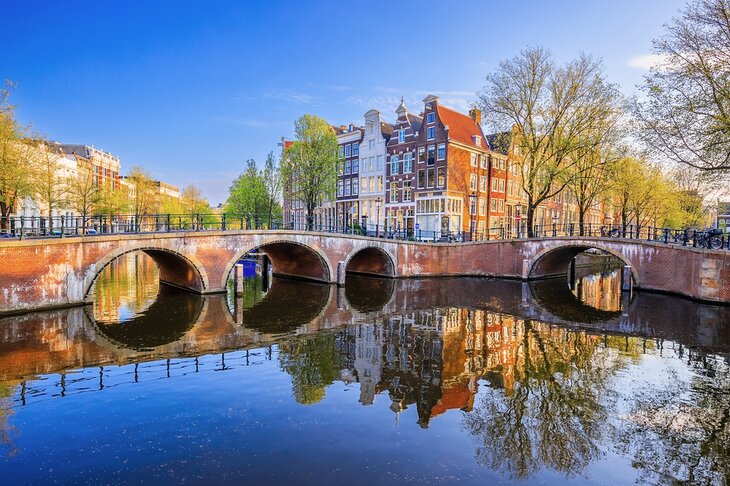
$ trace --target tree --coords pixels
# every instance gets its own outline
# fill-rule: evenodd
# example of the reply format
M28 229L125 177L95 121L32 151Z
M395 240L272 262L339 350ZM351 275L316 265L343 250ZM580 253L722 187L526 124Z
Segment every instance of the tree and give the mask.
M90 167L79 167L76 175L67 181L67 201L68 207L78 213L82 219L82 228L85 228L87 217L93 213L101 199L101 192L98 186L94 181L92 172Z
M614 197L614 204L619 211L623 232L627 231L629 225L635 226L634 231L638 232L641 228L653 223L655 225L663 223L669 207L675 201L671 194L671 188L666 178L664 178L659 167L650 165L645 159L638 159L629 155L620 159L617 163L613 187Z
M236 178L229 189L229 197L226 203L227 211L235 217L246 218L249 224L259 224L261 215L267 210L269 202L266 191L266 186L259 172L253 159L247 160L247 167L246 171Z
M572 172L574 172L569 179L568 187L574 196L578 211L579 231L580 236L585 235L586 216L590 208L604 196L613 183L615 174L615 164L619 155L605 144L604 146L596 146L578 158Z
M66 197L68 189L68 182L64 176L60 161L60 156L50 147L44 141L34 141L33 145L35 149L36 159L36 173L33 181L34 191L37 198L42 207L46 209L48 217L49 230L53 230L54 224L54 211L64 206L66 202Z
M314 209L324 200L334 198L336 188L337 172L337 166L339 162L337 138L331 127L325 120L313 115L305 114L295 122L295 142L285 152L285 156L281 162L281 178L291 184L291 195L293 199L301 201L306 210L307 225L310 230L314 227Z
M202 195L202 193L198 187L193 184L190 184L183 189L181 196L182 204L186 212L190 214L200 214L209 208L209 203Z
M139 166L134 166L131 170L126 179L133 188L133 193L130 198L130 205L135 217L139 219L141 217L152 213L157 209L159 202L159 195L155 183L150 174Z
M640 137L654 154L702 170L727 172L730 168L730 0L693 0L682 13L668 24L664 37L654 41L654 51L661 60L646 77L642 89L645 100L634 99L632 103Z
M12 82L6 81L0 88L0 229L7 230L9 226L9 217L16 207L17 202L33 193L32 168L32 149L23 141L23 132L15 120L14 108L8 101L12 90L14 86Z
M556 64L549 52L539 47L526 49L513 59L502 61L497 71L486 77L487 84L478 95L478 105L484 112L489 113L496 132L517 125L516 143L519 154L517 161L522 177L522 187L527 199L527 216L528 236L533 236L533 225L536 208L544 201L562 192L576 176L587 169L578 167L583 155L602 145L610 134L620 114L619 105L620 97L616 87L606 82L600 64L585 54L561 66Z
M274 153L270 152L267 157L262 176L266 192L267 200L268 223L270 227L273 226L275 219L280 217L282 212L280 201L282 189L282 179L280 169L277 165Z

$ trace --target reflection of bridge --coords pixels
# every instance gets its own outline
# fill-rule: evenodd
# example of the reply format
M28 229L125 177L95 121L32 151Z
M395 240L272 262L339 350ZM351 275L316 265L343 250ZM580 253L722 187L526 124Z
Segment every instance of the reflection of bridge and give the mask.
M1 280L0 313L79 304L90 301L94 281L104 267L119 256L139 249L153 258L159 267L161 281L199 293L224 292L232 268L241 256L256 248L269 256L275 273L331 283L343 283L346 272L373 274L391 277L464 276L496 276L527 280L566 273L570 261L579 253L589 248L596 248L614 255L630 267L635 287L680 294L707 301L730 302L730 252L702 250L653 242L593 237L565 237L522 240L505 240L452 244L410 242L324 233L301 233L290 231L209 231L205 232L123 235L0 242Z

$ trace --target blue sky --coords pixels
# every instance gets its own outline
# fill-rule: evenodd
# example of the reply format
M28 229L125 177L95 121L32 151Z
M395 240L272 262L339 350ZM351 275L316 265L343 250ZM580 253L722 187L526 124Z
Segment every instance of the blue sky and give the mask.
M0 78L10 78L18 84L14 97L20 119L52 140L93 145L121 156L123 169L140 164L158 178L177 185L197 184L214 205L225 200L230 182L243 170L245 160L252 157L261 165L268 151L275 150L281 136L291 137L295 118L305 113L315 113L333 123L358 122L369 108L378 108L390 120L402 94L412 111L421 111L420 101L430 92L439 95L443 103L464 111L499 60L513 56L528 45L544 45L560 60L567 60L584 51L602 59L609 79L630 95L641 80L653 37L661 35L663 25L685 4L684 0L575 0L366 2L240 1L123 1L5 2L3 6L3 47L0 51Z

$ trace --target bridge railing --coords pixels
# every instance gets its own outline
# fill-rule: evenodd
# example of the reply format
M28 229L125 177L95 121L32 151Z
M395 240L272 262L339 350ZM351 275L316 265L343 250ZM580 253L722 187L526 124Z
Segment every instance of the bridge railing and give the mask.
M233 215L227 214L146 214L142 215L117 215L0 217L0 238L61 238L73 236L101 236L105 235L208 231L273 230L282 229L356 235L375 238L427 242L452 243L475 241L582 236L651 241L697 248L730 249L730 233L714 230L685 229L630 225L607 225L570 223L562 224L534 224L529 232L526 223L504 225L490 228L474 228L471 232L447 227L441 228L421 228L419 224L406 224L385 222L381 224L368 222L363 218L363 223L324 221L317 219L308 224L303 221L291 222L264 214Z

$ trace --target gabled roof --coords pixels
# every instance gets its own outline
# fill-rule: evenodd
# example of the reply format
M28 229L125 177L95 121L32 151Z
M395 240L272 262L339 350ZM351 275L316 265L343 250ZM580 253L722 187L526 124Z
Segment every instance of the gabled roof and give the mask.
M507 155L511 144L512 132L510 131L505 131L487 135L487 139L491 150L501 154Z
M469 116L446 107L439 104L437 107L439 117L443 125L449 128L448 132L449 138L459 142L473 147L482 149L487 148L486 144L486 140L480 126ZM476 146L473 136L479 136L483 141L482 146Z
M423 120L422 117L420 117L416 115L408 113L407 116L408 121L413 132L414 133L420 130L421 125Z

